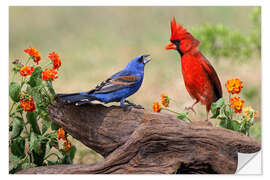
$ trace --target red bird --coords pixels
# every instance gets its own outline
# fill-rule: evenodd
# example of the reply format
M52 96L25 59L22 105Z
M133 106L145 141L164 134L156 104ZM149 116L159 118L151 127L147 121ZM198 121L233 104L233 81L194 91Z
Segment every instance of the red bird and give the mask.
M174 49L178 51L181 57L181 63L182 73L186 89L192 98L195 99L195 103L190 107L185 109L191 110L195 112L193 108L196 103L200 102L206 106L207 116L207 122L210 108L212 103L217 101L218 99L222 97L222 89L220 81L215 70L208 60L204 56L198 49L200 42L196 39L185 29L181 25L177 24L174 17L171 22L171 34L170 43L164 48L169 49Z

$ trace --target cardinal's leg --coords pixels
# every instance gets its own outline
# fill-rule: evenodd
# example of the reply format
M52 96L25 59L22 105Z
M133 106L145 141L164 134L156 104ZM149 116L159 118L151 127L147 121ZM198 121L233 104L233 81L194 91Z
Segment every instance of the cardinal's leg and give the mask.
M207 116L206 121L208 121L209 117L209 113L211 106L211 104L207 104L206 107L206 112Z
M206 112L207 116L206 121L208 121L209 117L209 111Z
M207 120L209 120L209 112L211 107L211 103L210 105L207 105L206 108L206 112L207 116L205 122L207 126L213 126L211 122Z
M189 107L185 107L185 110L191 110L195 113L196 113L194 109L192 108L200 101L198 100L197 100L193 103L195 104L191 104L193 105Z

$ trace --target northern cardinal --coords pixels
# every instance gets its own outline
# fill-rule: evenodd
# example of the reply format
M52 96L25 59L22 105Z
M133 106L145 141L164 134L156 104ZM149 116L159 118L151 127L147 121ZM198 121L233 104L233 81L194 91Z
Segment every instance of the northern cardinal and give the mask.
M195 99L195 103L190 107L185 109L191 110L195 112L193 108L196 103L200 102L206 106L207 116L206 122L208 120L208 116L210 108L212 103L217 101L218 99L222 97L222 89L220 81L216 72L213 67L204 55L200 52L198 48L200 44L200 41L194 38L191 33L190 33L179 24L177 24L174 17L171 21L171 35L170 42L166 45L165 49L169 50L170 49L174 49L178 51L180 55L181 59L181 65L182 73L186 89L192 98Z
M130 61L124 69L113 75L105 81L100 84L93 89L89 91L69 94L57 94L57 98L58 97L65 102L71 103L75 103L75 105L79 105L87 103L96 100L106 103L113 102L120 102L121 107L125 107L126 103L133 106L137 108L142 108L141 106L131 103L125 99L130 96L136 92L141 86L143 81L145 64L151 60L150 55L143 55L135 58Z

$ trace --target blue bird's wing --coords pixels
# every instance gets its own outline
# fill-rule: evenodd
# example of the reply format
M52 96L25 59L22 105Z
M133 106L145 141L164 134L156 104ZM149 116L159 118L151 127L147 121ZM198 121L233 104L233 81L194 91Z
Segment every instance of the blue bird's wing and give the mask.
M120 72L115 74L109 78L105 81L104 81L97 86L96 87L95 89L91 90L88 92L89 94L106 93L117 91L117 90L133 86L138 85L136 84L140 81L140 77L135 75L134 74L134 73L127 71L120 71Z

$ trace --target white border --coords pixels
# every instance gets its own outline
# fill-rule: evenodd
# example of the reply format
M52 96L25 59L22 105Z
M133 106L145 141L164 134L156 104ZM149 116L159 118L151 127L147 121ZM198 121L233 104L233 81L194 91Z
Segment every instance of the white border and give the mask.
M261 5L262 7L262 62L262 71L263 75L262 80L262 123L262 141L264 154L263 155L263 167L265 167L263 171L264 176L236 176L230 175L230 178L243 178L247 179L262 178L269 178L270 171L266 169L270 168L269 160L270 162L269 135L265 132L269 132L270 124L270 116L267 112L268 106L267 106L270 99L269 79L270 75L270 56L269 52L270 44L269 45L270 37L270 30L269 26L270 22L269 17L270 17L269 0L226 0L222 1L218 0L186 0L182 1L178 0L165 0L161 1L149 0L134 0L130 1L122 0L93 0L91 1L83 0L29 0L25 1L21 0L10 0L9 2L5 1L1 1L0 11L1 15L1 31L0 35L1 35L0 72L0 77L2 85L1 90L1 101L0 105L1 115L1 149L0 147L2 157L1 160L1 172L8 178L17 178L17 175L8 175L8 141L7 130L8 124L7 120L8 116L7 114L8 110L7 100L8 94L8 81L7 77L8 73L8 62L6 61L8 58L8 35L9 31L8 28L9 24L8 15L8 6L63 6L90 6L88 5L97 6L128 6L132 5L139 6L182 6L256 6ZM154 175L156 176L149 176L148 178L162 179L167 178L187 178L191 179L199 177L199 178L216 179L217 176L206 175L204 176L190 175L180 176L176 175L166 176ZM67 177L76 178L73 176L64 176L58 177L54 176L35 176L23 175L18 178L42 178L47 179L51 177L60 178L69 178ZM110 176L106 178L113 178L118 179L125 178L147 178L147 176ZM97 176L81 175L80 178L104 178L107 176ZM228 174L224 176L218 176L218 178L227 178ZM268 141L264 141L265 138Z

